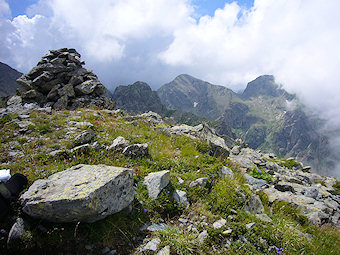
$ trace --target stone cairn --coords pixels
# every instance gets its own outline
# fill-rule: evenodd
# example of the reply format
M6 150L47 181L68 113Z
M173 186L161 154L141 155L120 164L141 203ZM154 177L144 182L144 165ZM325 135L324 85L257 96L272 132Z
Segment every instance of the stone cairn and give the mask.
M28 73L21 76L17 81L24 89L17 92L22 97L23 101L30 103L35 102L45 107L50 106L55 109L74 109L81 107L97 106L102 108L113 109L115 104L112 100L104 96L107 90L100 82L95 74L90 70L82 67L85 63L81 59L81 55L74 49L61 48L63 49L52 50L40 60L36 66Z

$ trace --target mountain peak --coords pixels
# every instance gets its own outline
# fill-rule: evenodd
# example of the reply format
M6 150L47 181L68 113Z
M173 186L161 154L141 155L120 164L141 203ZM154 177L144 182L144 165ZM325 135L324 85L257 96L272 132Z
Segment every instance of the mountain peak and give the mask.
M117 108L123 109L129 112L136 113L141 113L151 111L156 112L161 114L166 111L165 106L161 104L161 102L156 92L152 91L151 87L147 83L140 81L138 81L130 85L124 86L123 85L116 87L115 92L114 90L113 98L116 102Z
M243 99L248 99L252 97L257 97L262 95L273 96L273 97L278 96L282 93L279 88L278 84L275 83L275 79L274 76L270 75L263 75L258 77L254 80L248 83L246 88L242 94Z
M20 88L21 87L17 84L16 79L20 77L23 74L16 70L7 65L7 64L0 62L0 97L4 96L15 95L16 93L16 89Z

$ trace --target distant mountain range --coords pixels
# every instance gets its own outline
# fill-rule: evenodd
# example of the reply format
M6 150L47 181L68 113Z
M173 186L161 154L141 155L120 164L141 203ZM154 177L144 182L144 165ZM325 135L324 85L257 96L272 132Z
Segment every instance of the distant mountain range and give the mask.
M16 81L22 74L9 66L6 64L0 62L0 97L15 95L17 87L18 88L20 88L20 86Z
M150 111L156 112L165 117L169 117L180 123L195 125L206 121L216 129L219 134L229 138L242 138L251 148L274 153L282 157L295 157L301 161L312 165L315 169L324 173L334 167L332 151L330 149L328 137L319 132L323 124L320 119L308 115L296 96L288 93L277 83L272 75L263 75L253 81L249 82L243 93L236 93L226 87L212 84L182 73L172 81L164 85L156 91L152 91L149 85L139 81L127 86L118 86L112 95L107 94L116 101L116 106L131 113L140 113ZM7 65L0 62L0 97L14 95L16 90L19 86L15 81L21 74Z
M223 86L215 85L183 73L172 81L159 88L156 95L146 83L138 82L132 85L117 87L113 95L118 107L133 112L138 113L151 110L172 118L179 122L190 124L196 124L203 121L208 121L222 135L233 138L240 137L252 148L268 152L273 152L282 157L295 157L299 160L312 165L316 169L323 172L334 167L328 138L319 131L323 123L320 119L310 116L306 113L303 106L295 95L290 94L275 82L275 78L270 75L263 75L253 81L249 82L245 90L239 94Z
M253 81L249 82L243 93L239 94L225 87L211 84L188 75L184 74L178 76L171 82L164 85L157 91L162 102L170 109L177 109L183 111L187 111L210 120L222 120L230 126L235 134L249 144L250 148L259 149L267 152L271 151L282 157L295 157L304 162L312 165L319 171L332 168L331 152L329 146L328 138L320 133L322 122L320 119L307 115L303 106L295 95L290 94L279 85L275 81L274 77L270 75L264 75L259 77Z

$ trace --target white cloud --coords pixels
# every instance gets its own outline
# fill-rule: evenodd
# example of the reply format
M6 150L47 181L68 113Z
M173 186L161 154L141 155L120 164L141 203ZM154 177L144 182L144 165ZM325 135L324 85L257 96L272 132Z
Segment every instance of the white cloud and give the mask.
M11 14L11 13L8 3L4 0L0 0L0 19L4 18L8 18Z
M334 0L323 1L315 0L304 1L300 0L256 0L252 9L243 11L236 3L226 4L224 8L216 11L214 17L206 16L201 18L197 24L191 24L175 31L175 38L166 51L159 55L160 59L170 65L188 68L192 74L215 83L236 87L241 84L244 86L250 80L261 74L274 74L287 90L298 93L307 104L333 120L339 127L340 119L336 115L340 110L340 77L338 73L340 62L340 1Z
M45 54L49 49L65 47L74 47L81 53L88 66L93 69L105 83L109 87L121 82L126 83L142 79L154 84L160 84L173 77L177 71L172 67L166 67L157 58L157 54L166 49L171 40L175 30L185 24L195 22L191 17L193 10L188 0L104 0L99 1L83 0L42 0L28 9L28 16L20 16L10 20L3 20L0 24L7 24L7 30L0 28L0 33L6 42L0 51L0 60L9 64L25 72L34 66L41 56ZM158 73L157 77L150 78L154 72Z

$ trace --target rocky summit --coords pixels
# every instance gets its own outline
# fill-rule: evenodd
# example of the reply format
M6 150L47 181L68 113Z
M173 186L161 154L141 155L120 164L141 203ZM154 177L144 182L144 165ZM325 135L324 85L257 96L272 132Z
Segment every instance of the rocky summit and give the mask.
M34 67L28 73L21 76L17 81L23 88L19 93L23 100L30 103L35 102L45 106L50 106L55 109L64 109L68 108L73 109L80 107L88 107L92 105L111 109L114 107L114 103L103 95L106 93L106 88L100 82L95 74L90 70L82 67L85 63L81 59L81 55L74 49L61 48L63 49L52 50L40 60L38 64Z

